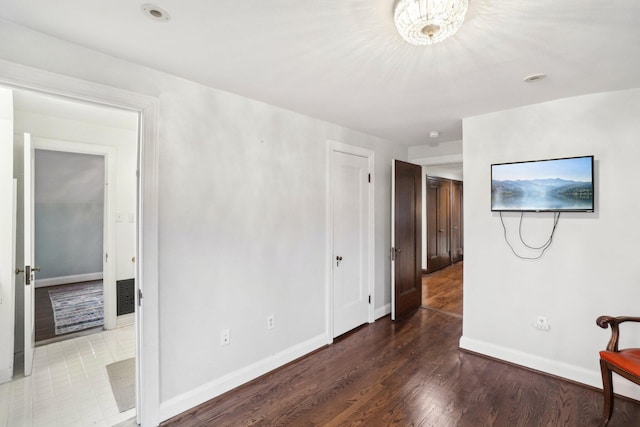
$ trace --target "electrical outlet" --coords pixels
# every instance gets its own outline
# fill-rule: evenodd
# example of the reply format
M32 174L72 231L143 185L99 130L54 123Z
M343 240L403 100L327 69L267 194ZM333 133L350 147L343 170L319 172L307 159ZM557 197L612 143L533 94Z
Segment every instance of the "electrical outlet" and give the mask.
M229 345L230 343L230 330L228 329L222 329L220 335L220 345L222 346Z
M548 322L546 317L542 316L538 316L534 325L535 328L542 331L548 331L550 330L550 326Z
M267 328L269 329L273 329L275 326L274 319L274 315L271 315L267 317Z

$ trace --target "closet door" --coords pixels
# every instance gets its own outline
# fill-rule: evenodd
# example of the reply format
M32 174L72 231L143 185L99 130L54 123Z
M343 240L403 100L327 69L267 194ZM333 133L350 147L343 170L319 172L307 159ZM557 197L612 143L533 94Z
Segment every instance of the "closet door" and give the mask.
M452 180L451 185L451 260L453 264L463 259L463 182Z
M450 216L450 197L451 187L450 180L434 177L427 177L427 271L432 272L442 268L451 264L450 245L450 231L451 227Z

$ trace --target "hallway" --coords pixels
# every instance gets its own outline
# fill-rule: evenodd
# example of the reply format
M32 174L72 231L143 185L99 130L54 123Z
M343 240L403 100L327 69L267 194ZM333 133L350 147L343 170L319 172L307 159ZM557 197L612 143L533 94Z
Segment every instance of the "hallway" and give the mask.
M463 313L463 262L461 261L430 274L426 274L422 276L422 303L423 307L439 311L456 316L461 317Z

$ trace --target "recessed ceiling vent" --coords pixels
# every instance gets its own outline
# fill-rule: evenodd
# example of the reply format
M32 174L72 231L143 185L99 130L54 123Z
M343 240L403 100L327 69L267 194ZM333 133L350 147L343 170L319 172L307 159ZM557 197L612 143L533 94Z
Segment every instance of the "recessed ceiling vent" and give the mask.
M151 4L145 4L141 6L141 8L144 14L150 18L156 21L165 22L171 18L169 13L164 9L155 5Z
M530 75L524 78L524 82L533 82L538 81L545 78L547 76L544 74L532 74L534 75Z

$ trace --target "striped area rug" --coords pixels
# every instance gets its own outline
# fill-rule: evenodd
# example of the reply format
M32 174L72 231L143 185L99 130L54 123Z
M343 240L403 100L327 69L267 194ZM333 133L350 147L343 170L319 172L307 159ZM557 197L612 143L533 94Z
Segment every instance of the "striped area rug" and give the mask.
M104 324L104 317L103 287L102 282L90 284L59 288L54 288L49 290L49 296L51 300L53 310L55 327L55 334L59 335L91 328Z

